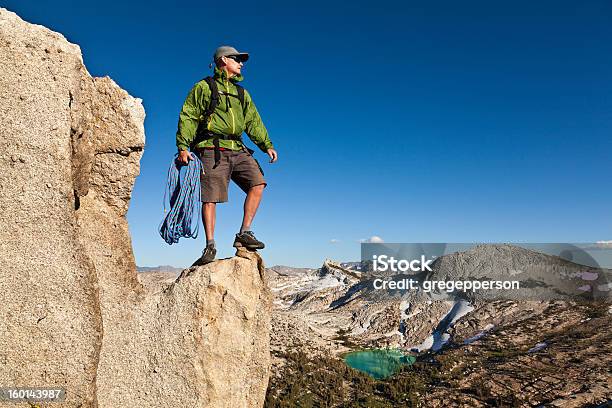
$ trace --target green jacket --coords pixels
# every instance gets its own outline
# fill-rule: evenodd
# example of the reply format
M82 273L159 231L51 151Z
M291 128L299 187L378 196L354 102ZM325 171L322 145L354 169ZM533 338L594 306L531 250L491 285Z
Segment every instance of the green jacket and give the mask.
M225 71L215 68L214 76L219 90L219 102L206 127L214 133L229 135L241 135L244 131L254 143L264 152L273 147L263 123L249 93L245 89L244 102L244 113L238 98L224 95L224 91L237 96L237 89L233 82L239 82L244 78L240 75L228 79ZM179 114L178 129L176 135L176 145L179 150L188 150L195 137L199 122L204 119L203 115L210 101L211 92L206 81L202 80L194 85L187 97ZM242 144L238 141L232 140L219 140L219 146L231 150L242 150ZM213 140L205 140L198 143L197 147L213 147Z

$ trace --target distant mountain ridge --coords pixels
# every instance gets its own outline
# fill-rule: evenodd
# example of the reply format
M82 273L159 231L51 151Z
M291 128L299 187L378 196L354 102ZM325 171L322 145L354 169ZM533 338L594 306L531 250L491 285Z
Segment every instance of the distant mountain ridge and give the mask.
M176 273L180 273L183 269L184 268L179 268L169 265L160 265L158 266L149 267L143 266L137 266L136 268L138 273L142 272L147 273L153 272Z

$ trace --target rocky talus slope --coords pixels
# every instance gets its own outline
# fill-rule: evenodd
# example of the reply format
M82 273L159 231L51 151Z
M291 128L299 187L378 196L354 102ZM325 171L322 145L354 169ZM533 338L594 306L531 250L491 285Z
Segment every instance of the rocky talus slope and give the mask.
M241 252L234 258L184 270L177 280L161 285L151 281L143 285L136 271L126 216L145 141L143 122L145 115L141 100L132 97L109 78L91 78L84 65L79 47L45 27L27 23L11 12L0 8L0 210L0 386L24 387L49 386L66 388L66 400L53 407L257 407L263 404L269 373L269 332L272 299L264 280L262 260L255 254ZM25 402L9 406L29 406Z

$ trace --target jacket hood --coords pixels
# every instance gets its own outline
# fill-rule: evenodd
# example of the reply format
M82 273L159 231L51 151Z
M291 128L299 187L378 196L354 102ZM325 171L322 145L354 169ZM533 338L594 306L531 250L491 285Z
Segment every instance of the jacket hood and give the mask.
M214 71L214 77L217 78L222 78L220 79L225 80L227 79L227 75L226 71L222 70L215 66ZM243 75L240 74L230 78L228 79L232 82L239 82L243 80L244 79Z

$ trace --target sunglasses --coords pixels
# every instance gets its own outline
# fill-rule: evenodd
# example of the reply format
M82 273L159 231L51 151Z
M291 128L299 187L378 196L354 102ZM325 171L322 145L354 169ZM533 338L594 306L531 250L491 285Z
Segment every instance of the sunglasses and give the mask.
M243 59L239 56L233 55L228 56L226 57L229 58L233 60L238 63L244 63Z

